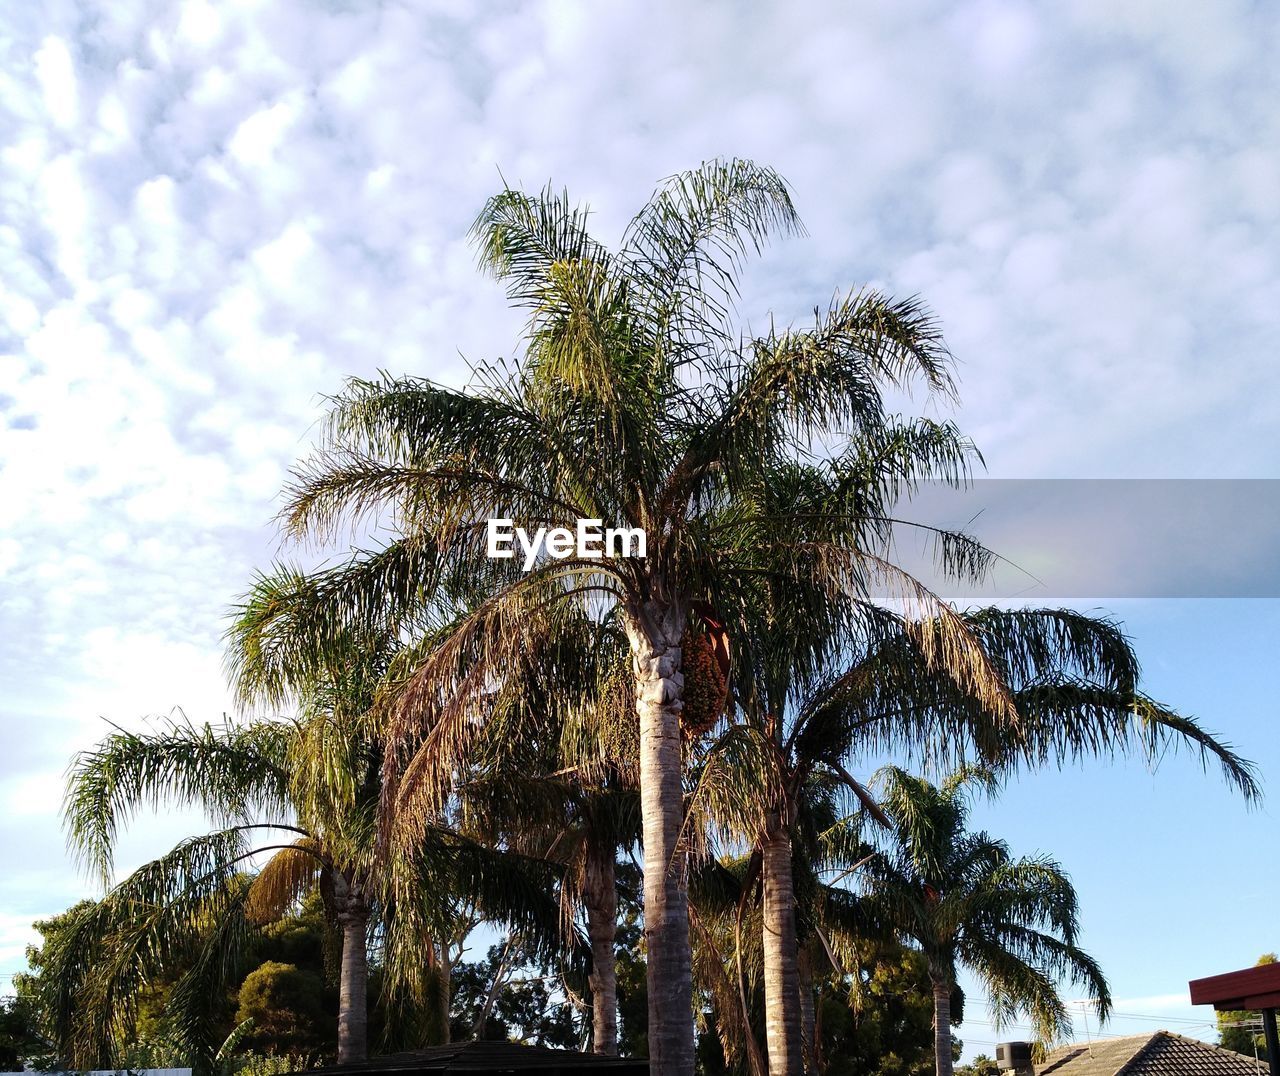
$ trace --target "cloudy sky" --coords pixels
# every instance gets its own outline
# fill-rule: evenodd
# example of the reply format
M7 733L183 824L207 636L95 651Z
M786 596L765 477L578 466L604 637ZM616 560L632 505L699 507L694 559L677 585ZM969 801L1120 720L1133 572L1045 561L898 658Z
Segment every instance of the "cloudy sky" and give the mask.
M91 890L63 853L56 808L69 755L104 733L103 717L128 725L180 705L195 717L216 717L228 706L219 671L223 616L252 571L280 552L271 522L287 467L309 444L324 394L379 368L459 381L466 359L512 354L519 324L493 284L477 277L464 233L484 198L500 184L564 186L595 209L599 235L614 239L657 179L716 155L753 156L786 174L811 235L772 248L748 280L743 317L797 317L841 287L869 281L932 304L962 365L960 421L999 478L1280 478L1275 439L1280 400L1269 379L1280 329L1279 8L1259 3L1074 2L732 3L124 2L7 4L0 18L0 710L0 973L19 969L31 922ZM984 820L1025 848L1058 852L1084 890L1088 939L1132 1011L1196 1020L1180 1003L1187 977L1235 967L1278 945L1264 892L1277 881L1275 832L1265 811L1249 814L1191 765L1173 760L1154 779L1142 765L1023 782ZM1165 601L1112 603L1134 633L1157 694L1197 715L1265 764L1273 760L1275 601ZM134 831L130 855L159 851L187 822L163 817ZM966 1023L966 1038L994 1040L994 1032Z

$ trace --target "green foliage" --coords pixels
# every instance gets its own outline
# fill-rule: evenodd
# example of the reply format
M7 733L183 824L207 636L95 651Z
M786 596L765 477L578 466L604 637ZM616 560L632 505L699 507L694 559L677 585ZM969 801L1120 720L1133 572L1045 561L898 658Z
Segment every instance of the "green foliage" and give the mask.
M274 961L291 964L320 976L328 983L336 983L340 953L340 936L325 910L320 894L313 892L304 899L297 911L264 925L251 946L251 959L256 962Z
M323 979L315 972L277 961L266 961L247 976L238 990L237 1022L253 1020L251 1030L244 1040L247 1046L265 1053L313 1053L331 1045L334 1038Z
M628 909L619 925L616 937L616 971L619 1026L618 1040L620 1056L648 1057L647 1040L648 1012L647 967L642 948L642 931L638 915L633 909Z
M1001 1070L995 1060L984 1054L977 1054L969 1065L957 1067L954 1071L955 1076L1000 1076Z
M310 1059L331 1055L337 990L325 977L332 960L332 930L318 895L313 895L298 910L264 927L244 953L241 972L229 980L226 990L215 992L205 1003L211 1034L220 1042L235 1029L243 984L257 975L258 990L250 989L254 1023L253 1033L239 1036L248 1048L223 1059L218 1068L237 1067L254 1051L278 1059L303 1050ZM49 1069L62 1067L47 1036L50 983L45 980L49 959L57 961L60 948L74 944L88 917L100 908L100 902L81 901L66 911L35 923L44 943L27 948L29 971L15 976L16 998L6 1004L0 1043L36 1068ZM188 1064L190 1055L174 1016L174 993L193 970L193 957L172 952L162 971L135 992L130 1018L120 1022L111 1042L107 1059L116 1068L182 1067ZM289 996L271 976L259 973L264 966L291 965L307 978L300 997ZM321 1007L318 1018L310 994L317 983L321 992ZM371 977L376 994L377 974Z
M17 1052L19 1059L38 1069L47 1070L61 1067L62 1061L54 1042L53 1033L42 996L43 974L50 957L73 931L79 918L96 906L94 901L83 899L61 913L34 922L32 926L41 936L41 945L28 945L25 953L29 970L15 975L13 981L15 996L7 1005L6 1034L14 1037L8 1041L7 1049Z
M933 999L927 964L922 954L898 945L884 945L863 964L853 1000L848 985L830 977L822 983L818 998L821 1057L827 1062L826 1076L927 1076L934 1071L933 1040ZM960 1023L962 1007L953 1007L953 1023ZM960 1044L954 1044L955 1057L959 1058Z
M53 1067L56 1059L52 1057L47 1041L39 1033L38 1014L29 997L16 996L0 999L0 1069L11 1071L21 1070L27 1063L35 1067Z
M263 1054L237 1053L229 1059L218 1076L280 1076L284 1074L316 1067L319 1061L315 1055L280 1053Z

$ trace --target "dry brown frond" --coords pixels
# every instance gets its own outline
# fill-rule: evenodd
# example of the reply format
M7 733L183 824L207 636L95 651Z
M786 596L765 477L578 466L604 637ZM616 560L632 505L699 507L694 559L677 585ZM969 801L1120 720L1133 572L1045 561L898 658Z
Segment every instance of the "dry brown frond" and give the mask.
M319 844L314 838L306 837L279 851L267 862L251 884L245 905L245 913L251 922L262 924L276 920L283 916L317 884L319 874L325 865Z

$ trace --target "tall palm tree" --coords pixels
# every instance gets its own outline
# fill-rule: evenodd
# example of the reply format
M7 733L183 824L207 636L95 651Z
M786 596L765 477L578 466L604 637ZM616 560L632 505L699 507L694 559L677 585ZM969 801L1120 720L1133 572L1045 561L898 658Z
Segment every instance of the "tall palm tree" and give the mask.
M564 867L562 897L584 909L591 945L595 1048L600 1053L616 1053L616 988L612 965L617 903L612 871L618 847L634 841L630 791L616 782L619 774L634 772L634 738L619 734L619 712L629 701L618 676L626 653L619 635L582 619L569 625L535 652L514 655L500 678L490 678L485 693L485 735L458 770L453 811L459 831L491 848ZM258 576L228 633L228 669L244 705L285 705L297 694L305 698L316 681L348 684L342 704L360 713L360 734L379 751L382 718L376 688L448 634L450 618L465 610L465 595L416 590L393 608L379 636L361 638L334 628L332 593L350 585L346 566L311 571L281 566ZM413 960L393 960L391 985L405 987L400 974L414 974ZM372 667L376 675L353 684L359 669ZM404 945L413 942L403 930L391 935Z
M740 692L747 720L729 729L710 750L694 800L736 840L752 850L752 869L762 880L763 973L770 1072L799 1073L806 1048L798 920L802 915L817 929L813 910L796 905L796 880L822 867L845 872L863 853L850 847L830 812L843 800L883 826L890 822L848 769L870 753L886 751L953 767L972 757L1001 768L1063 764L1073 757L1112 756L1138 749L1153 753L1186 742L1221 763L1226 778L1251 800L1258 793L1252 767L1194 722L1144 696L1138 688L1138 664L1129 640L1112 620L1061 609L972 609L963 618L1011 693L1020 721L1012 728L970 691L929 669L915 631L885 610L862 618L855 637L838 624L814 625L814 604L791 592L776 596L766 617L747 617L734 637L757 681ZM823 892L813 879L804 883L812 900Z
M968 967L985 984L996 1023L1028 1012L1038 1035L1047 1042L1070 1029L1070 1019L1057 987L1064 978L1087 989L1102 1020L1112 1007L1109 987L1096 962L1076 944L1079 932L1076 893L1060 864L1046 856L1013 859L1005 842L966 829L969 793L975 782L994 789L994 776L988 771L963 769L936 787L895 767L881 771L882 805L892 825L892 847L874 853L861 871L868 914L895 927L918 945L927 960L934 998L935 1060L937 1076L952 1076L951 1000L960 966Z
M786 184L774 171L743 161L714 161L666 181L631 222L616 252L601 246L586 230L586 212L550 190L532 196L508 189L489 201L473 228L483 266L505 283L510 300L529 315L521 364L478 364L470 388L460 391L413 378L352 381L334 402L323 446L298 472L282 517L290 534L327 541L343 523L379 513L396 540L352 562L343 594L348 622L379 616L420 589L466 585L486 595L449 644L433 650L406 684L390 728L386 816L389 833L408 841L448 796L453 769L477 731L474 712L515 647L556 632L559 607L615 607L628 639L639 723L651 1057L654 1072L689 1073L693 1066L692 996L683 827L682 644L697 602L730 619L757 578L760 549L772 550L778 578L866 596L873 579L887 579L936 614L946 641L929 658L1000 709L1003 691L959 620L890 562L888 511L864 499L866 455L842 450L846 441L874 435L894 448L887 467L909 462L909 474L959 482L970 448L949 424L895 422L885 412L881 391L920 382L931 392L950 394L949 357L935 322L921 305L862 289L840 296L807 327L740 336L730 317L742 260L773 236L801 230ZM647 556L544 557L525 573L519 560L486 560L486 526L495 517L531 533L542 527L576 528L581 519L643 530ZM987 552L960 535L943 535L944 561L957 574L982 572ZM823 437L837 441L835 453L815 463L808 450Z

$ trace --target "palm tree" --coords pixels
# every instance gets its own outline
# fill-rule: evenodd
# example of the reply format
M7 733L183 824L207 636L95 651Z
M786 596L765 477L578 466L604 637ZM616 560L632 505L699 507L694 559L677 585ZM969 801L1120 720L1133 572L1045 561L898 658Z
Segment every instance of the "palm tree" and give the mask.
M627 715L635 710L626 675L626 643L619 633L582 618L558 635L555 656L535 669L523 670L521 657L512 660L520 692L494 690L483 733L456 779L459 827L489 844L563 864L566 914L583 916L591 949L590 989L593 1052L609 1056L618 1052L615 952L619 897L616 870L618 853L635 847L640 837L639 799L636 787L636 739Z
M282 706L310 699L317 684L338 684L328 699L355 723L347 742L364 743L371 754L361 798L362 816L369 824L354 844L379 876L379 887L394 916L383 935L389 991L422 1001L435 994L427 1026L433 1039L448 1037L449 939L466 928L471 916L453 909L480 901L509 920L522 914L521 902L538 906L540 894L509 884L509 908L483 895L486 880L516 871L560 888L573 884L559 860L547 860L538 848L492 847L486 834L467 834L469 799L456 804L459 829L441 815L390 863L379 849L373 824L384 781L385 716L379 693L448 633L452 619L466 611L466 595L456 588L447 595L411 587L377 632L356 633L341 625L334 627L334 594L344 595L352 580L349 565L304 572L295 567L280 566L258 575L228 630L227 670L243 706ZM493 688L488 694L495 743L507 742L506 729L515 727L529 737L529 713L540 719L536 733L550 730L544 683L563 684L572 673L576 692L585 691L596 656L584 649L580 635L566 635L538 654L540 665L527 665L520 693ZM448 830L453 847L446 853L455 871L462 861L476 874L477 889L464 869L443 893L421 888L425 878L439 875L440 834ZM543 929L523 932L529 952L548 952L558 940ZM320 802L315 805L325 816L342 816L348 803ZM580 953L571 931L563 938L572 962L579 961ZM330 779L343 773L341 765L324 771ZM445 894L468 894L468 902L444 898Z
M1111 1008L1110 990L1096 962L1078 946L1077 896L1062 866L1046 856L1013 859L1006 844L982 832L967 832L968 794L975 782L994 790L996 780L988 770L961 770L937 787L896 767L881 770L882 806L892 825L893 847L873 854L861 871L867 914L895 927L918 945L926 958L934 996L935 1059L937 1076L952 1076L951 1000L960 966L970 968L985 985L996 1023L1027 1011L1040 1038L1049 1041L1070 1030L1070 1019L1056 985L1065 978L1086 988L1103 1020Z
M54 1025L71 1060L106 1061L112 1039L128 1026L137 989L182 953L193 966L172 994L178 1028L199 1067L208 1068L216 1045L208 1021L210 992L229 985L231 970L253 927L247 909L252 888L243 870L252 856L275 853L291 864L324 854L315 834L296 823L291 807L289 756L294 727L284 723L211 726L172 719L154 733L115 732L73 762L64 809L70 844L110 886L119 826L140 808L165 802L202 808L221 829L186 841L108 889L106 897L80 915L51 960L47 980Z
M380 756L332 709L326 719L314 712L305 721L196 726L184 720L170 720L154 733L116 732L76 758L69 780L65 816L71 844L106 880L110 879L119 827L141 807L165 804L203 809L222 829L189 839L116 885L78 920L49 964L51 1010L70 1057L98 1061L130 1018L136 992L148 980L180 960L193 966L172 994L173 1015L198 1068L208 1071L217 1047L213 1005L230 983L255 926L280 916L308 891L318 890L342 931L338 1026L340 1063L362 1060L367 1050L367 955L372 920L382 920L385 933L411 909L388 903L373 860ZM426 892L473 894L495 917L518 924L528 937L558 944L560 937L554 870L529 858L500 856L444 827L432 827L417 849L418 876ZM243 873L251 860L271 856L255 878Z
M569 916L581 910L591 951L590 988L593 1052L611 1057L618 1054L617 983L615 959L619 896L616 866L619 852L639 841L638 795L613 777L597 784L570 770L557 772L500 768L474 775L459 789L462 825L482 839L563 865L566 869L563 892Z
M617 909L613 865L618 847L634 841L630 791L618 785L619 774L634 770L632 738L618 739L618 712L628 701L618 682L623 651L620 637L584 620L566 628L535 653L513 656L503 680L491 679L486 692L486 735L458 773L455 812L458 830L488 847L565 867L561 883L563 898L584 908L591 945L595 1049L601 1053L616 1053L616 988L612 961ZM360 716L360 736L374 739L373 751L380 752L381 718L376 689L380 681L395 678L398 665L433 647L466 604L459 593L451 603L421 589L402 602L380 636L342 645L341 634L323 619L332 613L331 592L349 584L345 568L312 571L280 566L258 577L228 632L228 669L243 705L286 705L295 694L305 698L313 683L338 680L348 687L339 701ZM415 973L410 953L393 962L392 986ZM403 929L391 935L403 946L414 942ZM361 668L371 668L375 675L354 682ZM417 948L431 961L434 954L419 941ZM317 635L330 640L325 648L313 645Z
M1226 778L1250 799L1258 793L1251 766L1194 722L1149 699L1138 690L1138 664L1129 640L1112 620L1061 609L971 610L963 617L1007 687L1020 719L1015 728L1005 724L982 700L947 677L930 672L919 642L922 634L886 611L863 616L855 639L839 624L814 625L813 603L792 592L776 596L766 617L747 618L733 638L756 680L739 692L747 720L728 729L709 751L694 800L732 838L750 848L752 873L762 878L763 973L770 1072L797 1074L810 1043L805 1033L798 919L808 920L810 933L821 930L815 909L796 904L797 878L811 900L826 899L814 871L846 872L864 854L837 823L845 804L885 827L889 821L848 768L861 756L888 751L955 767L971 756L1000 767L1061 765L1073 757L1118 755L1136 749L1158 754L1167 744L1189 743L1221 763Z
M387 829L399 841L410 841L447 798L452 772L477 730L475 712L513 650L557 632L559 608L615 608L629 642L638 718L652 1065L655 1072L687 1073L693 1070L692 995L683 824L682 645L697 602L729 621L758 579L760 550L771 550L777 579L865 596L873 579L889 579L938 618L945 641L929 657L1000 710L1003 692L959 620L890 562L886 505L864 500L866 453L841 450L848 437L891 446L883 467L959 482L971 449L947 423L898 423L886 416L881 392L920 381L932 392L950 393L949 358L936 324L920 304L862 290L840 296L805 329L777 329L744 338L729 323L742 260L773 236L801 230L787 187L773 170L734 160L712 162L666 181L629 225L617 252L605 249L586 232L586 211L548 190L534 196L508 189L489 201L473 228L483 266L505 283L510 300L529 314L522 363L477 365L471 388L460 391L413 378L352 381L334 402L324 445L298 473L282 517L290 535L328 540L343 523L379 513L396 540L355 560L332 598L347 625L396 615L388 610L440 585L478 588L485 598L445 644L426 657L399 697L388 738ZM647 556L545 556L526 574L518 561L486 559L487 521L495 517L529 531L593 520L644 531ZM957 575L983 571L987 552L961 535L943 535L944 559ZM807 450L823 436L839 441L833 455L815 462Z
M626 639L610 619L600 623L583 618L563 622L552 653L543 648L537 669L520 669L521 659L513 661L519 692L502 691L494 681L483 732L455 779L460 827L485 842L563 864L567 916L582 915L591 947L590 994L594 1053L612 1056L618 1052L617 975L614 958L618 921L617 859L621 852L633 851L640 838L640 801L636 786L637 736L628 715L636 713L631 693Z

